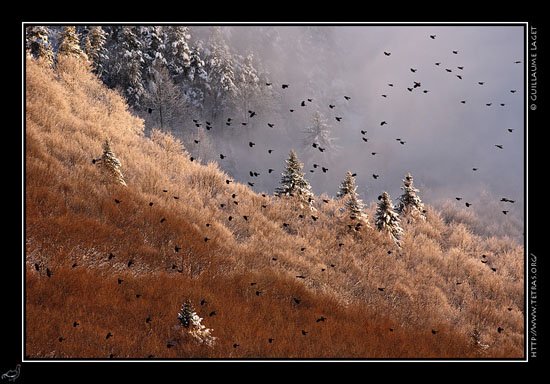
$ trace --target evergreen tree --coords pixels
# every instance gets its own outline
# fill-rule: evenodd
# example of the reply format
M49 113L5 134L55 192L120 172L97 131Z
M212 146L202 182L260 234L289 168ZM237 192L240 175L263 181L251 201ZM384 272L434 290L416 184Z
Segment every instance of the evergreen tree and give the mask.
M33 26L29 27L26 27L26 52L35 58L44 62L49 65L53 64L54 55L53 54L53 50L51 44L49 40L49 31L48 27L42 26Z
M111 81L116 86L121 88L124 94L131 105L138 107L144 92L144 88L142 74L142 70L144 62L143 53L143 44L138 33L137 27L124 26L117 34L116 51L114 58L113 72Z
M276 189L275 194L277 196L293 196L299 199L300 203L305 205L311 207L314 201L313 196L309 182L306 180L302 171L303 165L299 161L297 156L294 150L290 150L289 158L286 161L286 167L285 171L282 175L280 186Z
M319 111L316 111L312 118L311 125L305 129L304 148L313 149L312 144L314 143L324 149L332 149L334 146L334 139L330 136L329 125L327 124L327 120L323 117Z
M424 206L420 198L416 193L420 191L414 188L412 175L408 173L403 180L403 187L401 187L403 193L399 199L399 204L397 210L400 214L405 215L410 215L413 219L418 217L425 221Z
M168 64L165 57L166 46L165 45L166 35L163 26L149 26L147 27L142 27L142 39L145 43L144 56L143 54L145 68L148 75L150 75L154 67L164 66Z
M189 71L191 64L191 50L189 46L189 40L191 36L189 32L189 28L184 26L174 26L172 27L168 27L166 38L166 60L171 75L175 77L176 80L181 81Z
M183 88L187 103L198 109L204 108L206 95L209 89L208 76L205 67L205 63L202 57L202 42L198 41L195 46L191 49L189 63L189 67L186 76L189 81L184 81L184 87Z
M178 315L178 319L183 327L189 330L189 334L199 342L199 343L204 344L210 347L213 347L217 338L211 335L213 330L208 328L201 323L203 319L198 316L194 309L190 300L186 300L182 306Z
M101 77L105 69L105 62L109 59L106 47L107 34L101 26L91 26L84 40L84 50L92 66L92 71Z
M238 97L241 109L245 114L250 109L252 101L258 102L259 97L261 93L260 81L258 72L254 66L254 56L250 54L245 57L237 56L237 65L236 86L238 90Z
M393 203L390 196L387 192L383 192L381 196L378 197L379 201L375 217L375 223L378 230L382 231L386 231L395 242L399 245L400 238L403 231L400 225L400 221L399 216L394 210Z
M124 179L121 169L121 164L119 160L115 155L111 149L109 140L107 139L103 145L103 154L100 159L96 160L94 158L93 163L95 164L97 163L101 165L104 172L108 174L110 179L115 182L122 185L126 186L127 185Z
M86 54L82 50L80 46L80 41L79 36L74 25L64 27L60 38L60 42L58 50L58 56L70 56L78 58L87 59Z
M368 218L364 212L364 205L362 201L359 197L356 191L357 187L355 183L355 178L352 173L349 171L347 171L345 177L340 186L339 191L336 197L343 198L347 196L347 199L344 204L350 215L350 219L354 220L358 219L359 220L366 221Z

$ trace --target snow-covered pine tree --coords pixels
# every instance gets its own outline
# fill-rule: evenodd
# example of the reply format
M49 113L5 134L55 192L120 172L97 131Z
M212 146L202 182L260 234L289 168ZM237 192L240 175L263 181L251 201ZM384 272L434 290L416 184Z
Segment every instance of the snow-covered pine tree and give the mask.
M166 66L167 62L165 57L166 49L165 43L166 37L165 31L163 26L148 26L146 27L142 27L142 39L145 43L144 56L143 54L145 69L146 67L146 72L150 77L153 67Z
M108 53L105 47L107 36L107 34L101 26L91 26L88 30L88 32L84 40L84 50L92 66L93 72L100 76L103 74L105 63L108 59Z
M419 218L425 221L424 206L419 196L417 195L418 189L414 188L413 179L412 175L408 173L403 180L403 186L400 188L403 190L403 194L399 198L399 203L397 209L397 213L404 215L409 215L412 219Z
M32 26L30 27L26 27L26 49L27 53L37 59L42 61L48 65L52 65L54 59L53 50L51 44L49 40L49 31L48 27L42 26Z
M387 232L397 245L400 245L399 241L403 231L400 225L400 221L398 213L394 209L393 203L390 196L387 192L383 192L381 196L378 197L379 201L375 217L375 223L378 230Z
M289 158L286 161L286 168L282 175L280 186L276 188L275 195L278 196L293 196L299 200L302 207L305 206L312 208L314 200L314 196L311 191L311 187L308 181L306 180L302 171L303 165L299 160L294 150L290 150Z
M76 26L65 26L61 34L60 41L58 52L58 56L69 56L81 59L87 59L86 55L83 51L80 46L80 39L75 27Z
M185 76L188 72L191 64L191 50L189 46L189 41L191 37L188 26L173 26L171 27L166 27L167 30L166 35L166 52L165 56L170 74L175 77L176 82L182 81Z
M334 149L334 139L330 135L330 128L327 121L319 111L317 111L312 115L311 125L304 130L305 136L303 142L304 148L311 149L318 151L312 147L314 143L324 149Z
M121 164L119 160L115 155L111 149L110 144L110 140L106 139L103 145L103 154L99 160L94 160L94 163L99 163L104 171L104 172L108 174L111 181L113 181L118 184L125 186L127 185L124 179L121 169Z
M367 215L364 212L364 205L362 201L359 197L356 191L357 187L355 183L355 178L352 173L353 172L347 171L344 179L340 185L337 195L338 198L347 198L344 204L346 208L350 214L350 219L354 220L358 220L367 221L368 219Z
M144 87L142 75L142 68L144 63L143 52L143 44L139 35L138 27L132 26L125 26L117 33L116 52L114 59L113 73L111 74L112 80L116 86L121 88L129 103L134 106L139 106L142 97L144 93Z
M195 46L193 46L190 53L189 66L186 76L188 81L183 80L183 90L187 103L200 110L204 108L206 95L209 91L210 88L208 75L205 69L205 63L202 58L203 52L202 43L201 41L197 41Z
M254 100L257 104L262 89L260 86L260 81L257 70L254 65L254 58L253 54L250 54L245 57L236 56L237 65L236 84L238 91L238 97L241 109L245 114L251 109L251 105Z
M198 316L194 309L190 300L186 300L182 306L178 315L178 319L183 327L186 328L191 336L200 343L208 346L213 347L215 343L217 338L211 335L213 330L208 328L201 323L203 319Z

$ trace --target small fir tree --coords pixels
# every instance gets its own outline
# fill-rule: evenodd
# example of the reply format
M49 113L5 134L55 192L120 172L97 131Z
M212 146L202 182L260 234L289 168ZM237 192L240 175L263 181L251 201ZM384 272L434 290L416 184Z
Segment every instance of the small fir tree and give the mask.
M280 186L276 189L275 194L277 196L293 196L299 199L300 203L310 207L312 207L314 201L313 196L309 182L306 180L302 171L303 165L299 160L294 150L290 150L289 158L286 161L286 168L282 175Z
M198 342L206 345L210 347L214 346L217 338L211 335L213 330L208 328L201 323L203 319L198 316L194 309L190 300L186 300L182 306L178 315L178 319L183 327L188 330L189 334Z
M416 193L420 191L414 188L412 175L408 173L403 180L403 187L401 187L404 193L400 196L398 205L397 212L403 215L408 215L413 218L419 218L425 221L424 206L420 198Z
M343 198L348 197L344 205L350 214L350 219L354 220L358 219L359 220L365 221L368 219L367 215L363 212L364 208L364 205L362 201L359 197L356 191L357 187L355 183L355 178L349 170L346 174L344 179L340 185L337 195L338 198Z
M313 116L311 121L311 125L304 130L305 135L303 143L304 147L313 150L312 144L319 146L325 150L334 148L334 139L330 135L330 127L328 124L326 119L322 116L320 112L316 111Z
M390 196L387 192L383 192L381 196L378 197L379 201L376 213L375 219L375 223L378 230L382 231L386 231L390 236L396 243L398 246L403 231L400 225L400 221L398 213L394 209L393 203Z
M52 66L54 57L51 44L49 40L49 29L44 26L34 26L26 28L26 49L27 53L38 60L42 61L48 65Z
M79 36L74 26L65 26L61 35L60 42L58 51L58 55L63 56L68 56L85 59L87 58L85 53L82 50L80 46Z
M113 180L117 183L125 186L127 185L124 179L121 169L121 164L119 160L115 155L111 149L109 140L107 139L103 145L103 154L100 159L92 161L95 163L99 163L103 169L110 177Z

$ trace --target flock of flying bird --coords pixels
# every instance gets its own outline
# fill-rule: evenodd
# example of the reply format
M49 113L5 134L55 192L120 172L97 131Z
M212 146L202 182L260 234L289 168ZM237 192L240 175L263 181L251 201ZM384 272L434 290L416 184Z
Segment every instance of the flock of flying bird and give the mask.
M229 209L229 206L237 207L239 203L236 193L231 193L231 199L228 198L227 202L219 204L221 209ZM265 292L257 288L257 282L251 282L250 285L255 291L255 296L261 297ZM310 219L314 222L318 221L319 216L311 215L308 217L302 213L297 216L302 220ZM418 81L413 81L412 85L406 89L411 92L418 88L422 88L422 84ZM322 147L318 142L312 142L311 146L321 152L324 152L327 148ZM179 273L183 273L183 256L182 259L182 265L178 268L177 264L172 264L171 269ZM327 167L314 163L311 172L320 167L323 173L327 173L328 169ZM298 297L292 297L291 304L294 306L299 306L303 300ZM306 98L299 103L299 107L306 107L308 103L312 103L314 99ZM241 211L240 216L244 222L249 222L251 219L250 213L243 215ZM362 141L368 142L367 134L367 130L360 130ZM465 66L458 66L457 68L460 72L456 76L459 80L463 80L462 72ZM260 172L252 169L249 173L249 177L256 177L260 176ZM316 318L315 323L320 323L324 322L328 319L322 315ZM239 219L234 213L226 217L228 222ZM127 268L132 268L135 264L135 260L131 259L126 262ZM231 126L234 122L233 118L228 117L225 122L225 126ZM248 110L248 119L256 117L257 113L252 110ZM513 204L516 201L503 197L500 202ZM53 272L47 266L46 271L47 278L52 278ZM197 128L202 126L202 122L197 119L193 119L193 122ZM176 345L176 341L167 341L167 348L171 348ZM212 129L212 123L206 120L204 123L207 130ZM282 223L282 228L290 232L290 224L286 223ZM173 249L174 253L179 253L182 247L176 244ZM73 321L72 328L77 328L81 326L80 321ZM152 315L148 315L144 322L151 325L152 319ZM114 336L112 332L108 332L105 336L105 340L109 340ZM481 263L488 264L488 259L486 255L482 255ZM122 287L124 280L118 276L116 283ZM216 316L218 311L212 309L209 313L209 317ZM201 307L208 305L208 301L203 298L200 302ZM112 260L116 257L112 252L107 257L107 262ZM361 227L360 222L357 226L348 226L358 232ZM337 122L342 122L343 116L333 116ZM307 275L302 274L294 276L299 279L306 279ZM34 267L36 271L40 271L41 267L38 263L34 263ZM377 287L378 292L385 292L387 287ZM281 88L284 90L289 88L290 84L281 84ZM332 103L328 105L329 110L333 110L337 105ZM257 144L249 140L248 147L252 148ZM302 329L301 336L307 336L309 331ZM350 96L345 95L343 98L347 103L351 100ZM407 142L400 138L395 139L403 145ZM384 51L385 57L391 57L391 52ZM234 181L227 178L224 182L228 185ZM119 204L124 203L118 199L114 199L114 204ZM439 331L435 329L431 329L431 334L436 335ZM223 160L228 157L223 154L219 154L220 159ZM58 341L63 343L66 337L60 336ZM267 199L266 202L261 204L262 209L267 208ZM266 341L271 344L276 340L273 338L270 338ZM385 120L380 122L380 126L384 126L388 124ZM268 121L267 126L273 128L275 124ZM496 148L503 149L502 144L494 144ZM211 240L207 235L203 239L205 243ZM418 68L410 68L411 73L416 73ZM234 342L233 348L241 347L239 343ZM499 334L505 330L499 326L497 330ZM444 70L449 73L454 72L449 67ZM471 203L465 201L465 207L471 207ZM142 295L138 293L135 294L136 299L140 299ZM435 39L437 35L429 35L429 39ZM302 246L299 252L304 252L307 248ZM442 62L436 62L435 66L441 67ZM429 89L421 89L424 94L428 93ZM154 202L148 202L149 207L154 207ZM336 264L330 263L330 268L336 268ZM326 272L328 267L321 268L321 272ZM456 201L461 201L463 197L455 197ZM482 86L486 83L479 81L477 85ZM205 224L208 229L212 226L209 222ZM374 179L378 178L379 174L372 174ZM162 217L160 223L166 222L166 218ZM268 154L272 153L274 149L267 149ZM388 83L388 87L394 87L394 83ZM179 196L172 196L174 200L179 200ZM271 261L276 262L277 258L272 256ZM274 84L269 82L265 86L270 87ZM269 168L268 173L272 173L275 169ZM346 244L340 242L337 246L341 247ZM452 53L458 55L459 51L453 50ZM382 94L382 97L387 98L389 94ZM490 267L493 272L497 271L495 267ZM248 122L240 122L243 126L248 124ZM195 139L194 143L199 144L200 140ZM252 188L255 183L249 182L248 183ZM460 103L465 104L467 100L461 100ZM486 103L487 107L491 107L492 103ZM77 263L73 263L72 268L77 267ZM262 197L267 198L267 195L263 192ZM328 203L329 200L322 199L324 203ZM191 162L195 160L195 157L190 157ZM508 210L503 210L504 215L508 213ZM151 113L153 109L149 108L147 112ZM296 109L290 108L290 114ZM514 129L508 129L508 132L512 133ZM464 282L455 282L458 286ZM508 311L512 311L512 307L507 307ZM377 154L376 152L370 152L373 156ZM514 93L517 91L513 89L509 92ZM393 333L393 327L388 330ZM162 191L168 193L167 188ZM149 355L148 358L153 358L153 355ZM477 172L477 167L472 169ZM516 61L516 65L522 61ZM393 252L389 249L388 254ZM504 106L504 102L499 105ZM113 358L114 354L109 355Z

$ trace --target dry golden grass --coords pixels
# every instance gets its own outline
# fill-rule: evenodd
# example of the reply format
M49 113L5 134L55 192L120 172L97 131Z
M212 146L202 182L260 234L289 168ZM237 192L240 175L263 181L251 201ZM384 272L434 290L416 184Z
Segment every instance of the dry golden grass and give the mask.
M298 210L291 200L258 195L245 186L231 181L214 163L203 165L190 161L181 143L167 134L156 131L145 138L142 121L131 115L121 97L104 87L87 69L72 59L64 59L54 72L28 59L26 77L26 354L30 357L167 357L171 358L314 357L523 357L523 247L506 238L483 238L473 235L465 224L444 222L439 213L428 207L428 221L404 225L405 233L401 250L384 235L370 228L348 229L349 218L339 212L341 201L316 202L316 212ZM214 348L198 345L177 326L177 313L184 298L191 298L204 323L219 340ZM121 164L128 187L108 183L91 160L102 153L101 144L108 137ZM488 348L482 351L471 340L475 328ZM367 210L372 222L374 207ZM328 320L315 322L322 315ZM488 263L480 262L484 253Z

